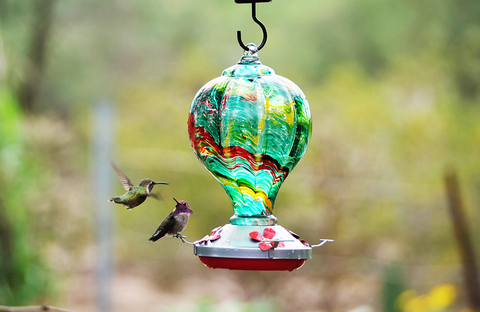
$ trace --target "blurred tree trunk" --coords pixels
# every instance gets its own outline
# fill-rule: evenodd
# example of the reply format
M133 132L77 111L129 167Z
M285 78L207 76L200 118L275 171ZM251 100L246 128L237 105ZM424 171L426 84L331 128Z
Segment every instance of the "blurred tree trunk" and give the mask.
M38 0L34 2L33 13L33 21L31 27L31 37L29 47L28 59L29 63L26 65L24 73L24 78L18 89L17 97L22 108L27 111L31 111L35 107L38 97L45 66L45 57L47 49L47 43L51 27L54 8L56 0Z
M445 173L445 183L447 200L460 253L464 274L465 284L470 307L474 311L480 311L480 285L478 272L475 259L471 236L468 229L463 204L461 198L457 175L453 169L447 169Z

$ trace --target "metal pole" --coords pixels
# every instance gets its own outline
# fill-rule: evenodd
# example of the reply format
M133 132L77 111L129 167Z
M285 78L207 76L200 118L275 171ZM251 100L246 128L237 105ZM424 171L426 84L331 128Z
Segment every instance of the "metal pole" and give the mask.
M93 171L92 175L93 181L95 203L96 225L97 258L96 279L97 312L107 312L111 311L111 288L113 272L113 237L114 211L113 207L109 205L108 200L113 193L112 172L108 159L111 154L114 140L114 111L112 103L107 100L100 100L93 107L93 145L92 152Z

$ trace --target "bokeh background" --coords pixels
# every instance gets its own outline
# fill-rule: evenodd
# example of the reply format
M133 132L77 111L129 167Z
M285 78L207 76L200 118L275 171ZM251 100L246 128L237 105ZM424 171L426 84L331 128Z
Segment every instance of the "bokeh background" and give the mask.
M285 182L275 203L275 214L281 225L294 231L313 244L320 238L332 238L336 241L314 250L312 259L296 272L250 272L206 269L194 255L191 247L174 238L152 243L147 240L174 205L172 197L187 200L195 212L184 234L191 240L200 239L212 229L227 222L234 211L222 187L197 160L189 144L186 122L191 101L200 87L237 62L243 52L236 40L236 30L241 29L244 41L260 43L262 30L251 19L251 5L236 5L233 0L102 0L0 0L0 305L31 305L47 303L79 311L98 311L98 255L111 253L111 279L100 299L111 303L110 311L387 311L471 311L463 278L462 260L447 204L444 177L445 167L456 172L473 251L480 253L480 2L472 0L278 0L257 6L257 16L267 26L269 38L260 55L261 61L302 88L311 106L313 121L312 140L305 156ZM98 163L111 157L136 184L144 176L171 184L160 188L164 201L149 200L131 212L106 200L125 192L111 170L102 176L115 188L98 200ZM110 210L112 245L97 247L99 202L104 202ZM98 158L94 142L105 133L112 133L103 144L109 154ZM109 103L104 123L94 115L101 103Z

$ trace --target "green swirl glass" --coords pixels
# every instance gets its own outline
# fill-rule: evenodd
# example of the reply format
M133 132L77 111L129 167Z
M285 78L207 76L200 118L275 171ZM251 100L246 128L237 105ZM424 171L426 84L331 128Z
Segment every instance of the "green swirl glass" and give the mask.
M276 219L273 215L273 208L276 196L283 182L305 153L310 139L312 125L309 105L301 89L290 80L275 74L274 70L262 64L259 60L257 53L246 51L237 64L224 70L221 76L207 83L198 91L191 105L188 122L188 128L191 144L198 158L222 185L230 198L234 209L234 215L230 220L230 224L243 225L269 225L276 224Z

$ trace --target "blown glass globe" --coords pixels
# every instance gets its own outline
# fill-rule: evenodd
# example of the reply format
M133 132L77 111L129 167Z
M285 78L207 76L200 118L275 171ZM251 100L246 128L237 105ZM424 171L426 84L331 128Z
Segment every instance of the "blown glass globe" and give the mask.
M231 225L269 225L276 224L276 219L273 215L275 199L283 182L305 153L310 139L312 125L310 109L306 97L300 88L290 80L275 74L273 69L262 64L256 53L245 51L239 62L223 71L221 76L207 83L198 91L191 105L188 122L188 128L191 145L198 158L203 164L223 186L233 205L234 215L230 220Z

